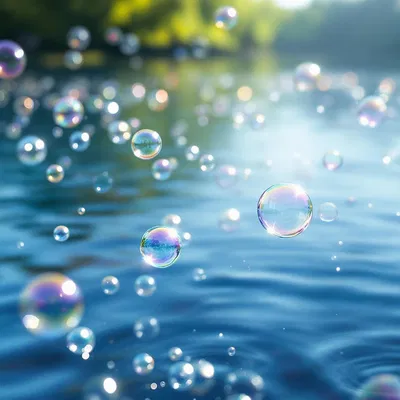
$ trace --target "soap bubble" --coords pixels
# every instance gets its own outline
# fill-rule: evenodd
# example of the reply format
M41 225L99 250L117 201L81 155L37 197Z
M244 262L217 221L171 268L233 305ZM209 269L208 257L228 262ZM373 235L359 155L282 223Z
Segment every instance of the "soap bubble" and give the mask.
M200 155L200 151L199 147L194 145L189 147L185 150L185 156L188 161L194 161L198 159Z
M382 97L378 96L370 96L362 100L358 107L357 114L358 112L358 120L360 125L372 128L374 128L381 124L386 116L387 110L387 106L385 102Z
M13 79L21 75L25 69L26 65L26 58L24 50L16 43L12 41L8 40L0 40L0 79Z
M135 284L135 290L138 295L142 297L148 297L153 295L156 290L156 283L155 279L151 276L147 275L141 275L136 279Z
M64 53L64 64L68 69L72 70L76 70L80 68L82 66L83 62L83 57L81 52L72 50L70 50Z
M114 121L109 124L108 129L108 135L111 141L116 144L123 144L131 138L131 129L128 123L124 121Z
M54 106L53 111L53 117L56 124L61 127L65 128L69 128L77 126L82 121L84 114L84 109L82 103L74 97L68 96L62 98L58 100Z
M113 295L119 291L120 285L119 281L116 277L112 276L107 276L103 278L101 285L104 293L108 295Z
M32 98L24 96L23 96L16 98L13 104L13 108L15 112L18 116L31 116L37 106Z
M107 29L105 33L105 39L108 44L114 46L119 45L123 36L123 34L120 28L118 27L111 27Z
M112 188L113 182L113 178L107 173L109 172L104 172L94 178L94 188L97 193L101 193L102 194L107 192Z
M215 172L215 178L218 185L223 188L230 188L236 185L238 181L238 174L237 170L234 166L230 165L220 165Z
M338 211L336 205L330 202L326 202L326 203L321 204L319 208L319 216L321 220L322 221L327 222L331 222L336 220L338 216Z
M339 151L335 150L331 150L326 153L323 158L323 164L327 170L332 171L336 170L341 167L343 163L343 159Z
M69 139L69 144L71 149L77 152L81 152L86 151L90 144L90 137L89 133L80 131L76 131L71 134L71 135Z
M181 217L179 215L175 214L167 214L162 220L162 225L168 227L178 229L182 221Z
M54 239L59 242L64 242L68 240L70 236L70 232L68 227L61 225L59 226L58 226L54 229L53 234Z
M78 327L73 330L68 334L66 339L67 347L72 353L79 354L87 353L88 354L92 352L94 348L95 344L95 336L92 330L88 328L84 327Z
M284 238L290 238L298 235L304 231L308 226L312 218L313 208L311 200L308 195L300 185L284 183L282 184L276 184L268 188L260 197L257 208L259 221L269 234Z
M231 232L237 230L239 226L240 220L240 211L234 208L231 208L223 212L219 220L219 227L223 230L227 232Z
M199 162L201 171L205 172L209 172L213 170L215 167L215 161L214 157L210 154L204 154L200 157Z
M396 400L400 399L400 382L399 378L393 375L387 374L381 374L383 375L378 375L371 378L362 386L358 393L357 400Z
M135 133L132 139L131 143L131 147L133 152L135 156L141 159L146 160L151 159L155 157L160 153L162 146L162 141L160 135L155 131L147 129L142 129Z
M248 396L252 399L257 398L257 394L263 391L264 385L264 381L262 377L254 372L241 369L241 370L236 371L228 374L225 381L225 391L227 395L240 394L244 394Z
M152 356L146 353L142 353L137 355L136 355L133 360L133 367L135 372L139 375L147 375L151 373L153 371L155 364L154 360Z
M159 323L157 319L153 317L145 317L137 320L134 325L133 329L136 337L140 339L150 339L155 337L159 335L160 329Z
M228 355L230 356L234 356L236 354L236 350L235 347L229 347L228 350Z
M163 89L159 89L153 91L148 94L147 103L150 110L157 112L163 111L168 105L169 101L169 96L167 91Z
M192 239L192 235L188 232L184 232L180 235L181 239L181 243L182 247L185 247L189 245Z
M294 85L296 90L300 92L310 91L316 89L319 80L321 76L320 73L322 72L318 64L312 63L302 63L296 68L294 76Z
M205 272L204 269L200 268L195 268L193 272L193 280L197 282L201 281L206 280L207 277Z
M155 179L163 181L169 179L171 175L172 171L172 167L168 159L159 159L154 162L152 166L152 174Z
M68 277L58 273L47 273L38 276L27 285L21 294L20 299L20 310L22 321L27 330L35 334L46 336L57 336L69 331L78 325L83 315L83 298L79 287Z
M91 40L91 36L89 31L88 30L88 29L82 26L75 26L70 29L67 34L67 43L70 48L76 50L86 50L89 45Z
M257 114L253 114L250 121L252 129L255 130L260 130L264 128L265 127L266 119L265 115L264 115L260 113L255 113Z
M193 365L189 363L181 361L173 364L170 366L168 376L169 376L168 380L170 385L174 390L183 391L187 390L193 385L195 377L195 371Z
M58 183L63 180L64 176L64 170L61 165L53 164L47 168L46 172L47 180L52 183Z
M79 207L77 210L78 215L84 215L86 213L86 209L83 207Z
M17 145L17 156L20 162L25 165L30 166L34 166L39 164L44 161L47 155L47 147L45 142L41 138L34 136L28 136L21 138Z
M125 55L130 56L138 52L140 48L140 40L138 36L136 34L132 33L128 33L124 35L123 35L121 40L119 44L119 46L121 53Z
M158 268L165 268L171 266L179 257L181 249L181 243L179 235L175 229L161 226L156 226L146 231L141 240L140 247L140 251L146 263Z
M180 360L183 354L182 350L178 347L173 347L169 350L168 355L171 361L176 361Z
M215 16L215 24L217 28L228 30L232 29L237 23L238 19L238 14L236 9L232 7L228 6L224 6L226 7L221 7L216 11Z

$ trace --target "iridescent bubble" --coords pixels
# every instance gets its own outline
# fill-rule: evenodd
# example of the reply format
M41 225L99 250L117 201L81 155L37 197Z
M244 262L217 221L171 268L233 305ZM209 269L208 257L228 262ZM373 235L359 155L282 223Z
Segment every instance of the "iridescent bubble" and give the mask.
M331 150L326 153L323 158L323 164L327 170L332 171L336 170L341 167L343 163L343 159L339 151L335 150Z
M162 225L168 227L178 229L182 221L181 217L179 215L175 214L167 214L162 220Z
M112 188L113 182L113 178L107 173L109 172L104 172L94 178L94 188L97 193L101 193L102 194L107 192Z
M104 293L108 295L113 295L119 291L120 285L119 280L114 276L107 276L103 278L101 285Z
M145 160L151 159L155 157L160 153L162 146L162 140L159 134L155 131L147 129L142 129L135 133L133 137L132 136L131 147L134 155L139 158Z
M120 28L118 27L111 27L107 29L105 33L105 39L108 44L114 46L118 45L120 43L123 36L123 34Z
M86 209L83 207L79 207L77 210L78 215L84 215L86 213Z
M80 68L82 66L83 62L83 57L81 52L72 50L68 50L64 55L64 64L68 69L72 70L76 70Z
M228 352L227 350L229 356L234 356L236 354L236 350L234 346L233 348L232 346L228 348Z
M372 128L374 128L381 124L386 116L387 110L387 106L385 102L382 97L378 96L370 96L362 100L358 107L357 113L360 125Z
M285 183L281 184L276 184L268 188L261 196L258 202L257 210L259 221L269 234L279 237L286 238L290 238L298 235L304 231L310 223L313 212L313 206L311 200L308 195L301 186L290 183Z
M321 220L322 221L327 222L331 222L336 220L338 216L338 211L336 205L330 202L326 202L326 203L321 204L319 208L319 216Z
M198 159L200 155L200 150L198 146L189 146L185 151L185 156L188 161L194 161Z
M235 167L231 165L220 165L222 166L218 167L215 173L215 178L218 185L223 188L230 188L236 185L238 181L238 173L236 167Z
M69 128L77 126L82 120L84 115L84 109L82 103L74 97L68 96L62 98L58 100L54 106L53 111L53 117L56 124L61 127L65 128Z
M54 229L53 234L54 239L59 242L64 242L68 240L70 236L70 232L68 227L61 225L59 226L58 226Z
M147 375L151 373L153 371L155 364L153 357L147 353L143 353L136 355L133 360L133 367L135 372L139 375Z
M95 336L92 330L86 327L78 327L73 330L68 334L66 339L67 347L72 353L79 354L87 353L88 354L92 352L94 348L95 344Z
M69 144L71 149L77 152L82 152L86 150L87 150L90 145L90 137L89 133L80 131L76 131L71 134L71 135L69 139Z
M160 226L156 226L146 231L141 240L140 247L140 251L146 263L158 268L165 268L171 266L179 257L181 249L181 241L176 229Z
M239 226L240 220L240 211L234 208L230 208L222 213L219 220L219 228L227 232L231 232L237 230Z
M199 282L205 280L206 280L207 277L204 269L200 268L195 268L193 271L193 279L194 281Z
M25 165L30 166L34 166L39 164L43 162L47 155L47 147L45 142L41 138L34 136L28 136L21 138L17 145L17 156L20 162Z
M321 76L321 70L318 64L312 63L302 63L296 68L294 76L294 85L296 90L300 92L304 92L309 91L316 89L319 80Z
M262 377L254 372L241 369L234 372L228 374L225 381L225 390L226 394L230 395L235 394L244 394L248 396L252 399L256 397L262 391L264 387L264 381Z
M201 171L205 172L209 172L213 170L215 167L215 161L214 157L210 154L204 154L200 157L199 162Z
M157 180L163 181L169 179L172 173L172 168L170 163L168 159L159 159L154 162L152 166L152 173L153 177Z
M187 390L193 385L195 377L195 371L193 365L186 362L183 361L172 364L169 369L168 376L169 384L174 390L183 391Z
M26 65L26 58L24 50L16 43L12 41L8 40L0 40L0 79L13 79L21 75L25 69Z
M116 144L123 144L128 141L131 137L131 129L128 123L124 121L114 121L109 124L108 129L108 135L111 141Z
M160 329L159 323L157 319L153 317L145 317L137 320L134 325L133 329L136 337L140 339L150 339L155 337L159 335Z
M64 176L64 170L61 165L53 164L47 168L46 172L47 180L52 183L58 183L63 180Z
M69 331L78 325L83 315L83 298L79 287L68 277L58 273L47 273L38 276L26 286L20 296L20 312L23 324L32 333L47 336L57 336Z
M90 33L88 29L82 26L75 26L70 29L67 34L67 43L70 48L76 50L86 50L89 45L91 40L91 36Z
M398 377L390 374L381 374L383 375L378 375L371 378L363 385L359 391L357 396L357 400L396 400L400 399L400 381Z
M180 360L183 354L182 350L178 347L173 347L169 350L168 355L171 361L176 361Z
M237 23L238 19L238 13L236 9L232 7L228 6L224 6L226 7L221 7L216 11L215 16L215 24L217 28L228 30L232 29Z
M147 275L141 275L136 279L135 284L135 290L138 295L142 297L148 297L153 295L157 288L155 279L151 276Z

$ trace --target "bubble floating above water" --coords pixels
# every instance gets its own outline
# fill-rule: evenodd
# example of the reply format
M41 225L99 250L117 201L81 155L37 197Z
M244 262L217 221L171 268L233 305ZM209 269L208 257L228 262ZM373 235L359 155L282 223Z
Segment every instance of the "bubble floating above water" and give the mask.
M88 328L84 327L78 327L71 331L67 336L66 343L67 341L67 347L72 353L79 354L87 353L88 354L92 352L95 346L95 336L92 330Z
M162 220L162 225L168 227L178 229L182 221L181 217L179 215L175 214L167 214Z
M387 374L382 374L371 378L362 386L358 393L357 400L396 400L400 399L400 382L399 378L393 375Z
M317 86L318 82L321 76L321 71L320 66L314 63L306 62L308 63L303 63L298 66L295 71L294 76L294 85L296 90L300 92L304 92L314 90L318 87Z
M233 7L229 6L223 6L225 7L221 7L216 11L215 16L215 23L216 27L221 29L230 30L235 27L238 21L238 14L237 10Z
M80 68L82 66L83 62L83 57L81 52L72 50L70 50L64 53L64 63L65 67L71 70L76 70Z
M222 188L227 189L225 188L230 188L236 185L238 181L239 176L236 167L235 167L231 165L222 165L216 170L215 174L215 178L218 185Z
M80 215L80 216L85 214L86 213L86 209L83 207L79 207L77 210L78 215Z
M106 295L112 295L116 294L119 290L120 286L119 280L114 276L107 276L105 277L104 277L101 284L103 291Z
M78 325L83 315L83 298L79 287L68 277L58 273L47 273L38 276L29 283L20 295L20 310L22 321L27 330L35 334L46 336L57 336L69 331Z
M70 48L76 50L83 50L87 49L90 43L91 39L91 35L88 29L82 26L75 26L70 29L67 34L67 43Z
M146 231L141 240L140 247L140 251L146 263L157 268L165 268L170 266L175 263L179 256L181 251L181 241L176 229L160 226L156 226Z
M113 178L107 173L109 172L104 172L94 178L94 188L97 193L101 193L102 194L107 192L112 188L113 184Z
M25 165L29 166L33 166L37 165L41 163L46 159L47 155L47 147L45 142L41 138L34 136L28 136L21 138L17 145L17 156L20 162Z
M46 172L47 180L52 183L58 183L62 181L64 177L64 170L61 165L56 164L52 164L47 168Z
M133 329L136 337L140 339L150 339L154 338L159 335L160 330L160 326L158 320L154 317L145 317L137 320L134 325Z
M205 280L206 280L207 277L204 269L200 268L195 268L193 271L193 275L192 273L193 279L194 281L199 282Z
M247 395L252 399L256 397L264 388L264 381L262 377L256 373L242 369L228 374L225 381L225 390L226 394L230 395L237 394Z
M16 78L21 75L24 71L26 66L26 58L24 50L16 43L12 41L8 40L0 40L0 79L12 79Z
M189 389L193 385L195 377L195 371L193 365L189 363L181 361L176 363L172 364L169 369L168 378L170 386L175 390L180 391L185 391Z
M123 121L114 121L109 124L108 129L108 135L111 141L116 144L123 144L127 142L131 137L131 130L130 126L127 122Z
M326 203L321 204L319 208L319 216L322 222L332 222L336 220L338 216L338 212L337 208L335 204L330 202L326 202Z
M301 186L290 183L283 183L271 186L262 194L258 202L257 210L259 221L269 234L283 238L289 238L297 236L307 228L311 221L313 210L313 206L311 200L308 195Z
M228 350L228 355L230 356L234 356L236 354L236 350L235 347L229 347Z
M171 361L177 361L181 359L183 354L182 350L178 347L173 347L169 350L168 355Z
M68 240L70 235L70 231L69 231L68 227L61 225L55 228L53 232L54 239L59 242L64 242Z
M63 128L71 128L76 126L80 124L83 118L84 114L84 108L81 102L75 98L71 96L63 97L56 102L53 109L53 114L54 122L59 126Z
M199 162L201 171L205 172L209 172L213 170L214 169L216 164L215 161L214 157L210 154L204 154L200 157Z
M133 367L135 372L139 375L147 375L151 373L153 371L155 364L153 357L147 353L143 353L136 355L133 360Z
M173 171L172 166L169 160L167 159L161 159L154 161L154 162L152 166L152 174L154 178L154 179L162 181L169 179Z
M341 167L343 164L343 159L339 151L335 150L331 150L326 153L323 158L323 163L324 167L330 171L334 171Z
M360 125L371 128L374 128L381 124L385 118L387 113L387 106L385 102L382 97L378 96L370 96L362 100L359 105L357 110L358 118Z
M69 143L70 147L73 151L80 152L87 150L89 146L91 141L89 133L86 132L76 131L71 134L71 135L69 139Z
M219 227L226 232L232 232L238 229L239 228L240 218L240 211L235 208L230 208L222 213L219 220Z
M138 295L142 297L148 297L153 295L156 290L156 283L155 279L151 276L147 275L141 275L136 279L135 284L135 290Z
M200 150L198 146L193 145L193 146L188 147L185 151L185 156L188 161L195 161L199 158L200 154Z
M155 157L160 153L162 146L162 140L158 132L152 130L146 129L142 129L135 133L133 137L132 136L131 146L133 153L136 157L140 159L147 160L151 159Z

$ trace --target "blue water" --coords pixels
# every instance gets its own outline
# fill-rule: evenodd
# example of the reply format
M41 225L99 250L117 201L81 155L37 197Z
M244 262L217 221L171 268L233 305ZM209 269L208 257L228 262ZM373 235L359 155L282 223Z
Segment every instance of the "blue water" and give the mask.
M382 157L395 145L400 123L394 118L375 130L361 129L357 123L354 104L348 93L339 88L323 94L298 96L285 89L292 69L254 65L235 65L230 59L205 62L185 62L178 65L164 61L150 61L141 69L78 73L94 93L102 79L113 77L120 83L122 118L139 117L144 126L159 131L165 144L160 156L179 158L179 168L167 182L153 180L148 162L135 159L128 143L120 147L111 143L97 116L89 115L85 122L97 125L90 149L83 153L74 153L68 148L68 129L60 140L50 136L53 124L50 112L40 107L22 134L35 134L48 140L49 156L41 166L30 168L19 165L15 156L16 141L2 137L0 149L0 222L1 292L0 398L9 400L130 399L225 399L224 383L228 373L246 370L261 375L265 387L257 394L251 392L248 381L240 390L255 399L324 400L353 399L364 380L380 372L400 373L400 323L399 256L400 210L399 169L382 164ZM19 292L35 275L47 271L61 271L76 281L85 295L85 313L81 325L93 329L98 343L86 362L65 347L65 338L47 340L32 336L22 325L18 311ZM267 234L257 219L257 200L266 187L279 182L300 182L311 197L316 211L321 203L328 201L337 204L340 219L330 224L321 222L316 212L309 228L295 239L278 239ZM192 240L172 267L162 270L143 265L138 248L142 234L169 213L179 214ZM168 131L179 118L189 122L188 142L213 155L219 164L229 163L241 170L251 167L252 175L230 190L218 187L212 174L202 174L197 163L185 161L183 148L174 147ZM214 386L205 394L173 391L168 384L168 350L175 345L182 348L184 356L211 361L216 369ZM253 109L267 116L266 129L255 131L248 127L233 129L231 115L237 88L244 83L254 88ZM148 87L171 87L169 107L161 113L150 112L145 104L135 105L127 101L125 86L140 81ZM208 84L232 103L223 117L209 113L209 125L199 127L194 107L207 102L198 98L201 85ZM63 155L71 156L72 164L63 182L54 186L45 180L45 167ZM136 339L132 327L137 318L155 316L160 324L160 335L151 339ZM157 364L152 374L139 378L131 368L134 355L144 352L151 354ZM220 213L233 206L241 212L240 229L227 234L218 227ZM142 272L153 275L158 289L152 297L142 298L135 294L134 281ZM369 94L384 76L396 77L392 71L356 71ZM101 387L101 377L113 377L118 383L119 395L90 397L92 387ZM322 167L322 156L331 149L338 149L345 159L342 168L332 173ZM92 178L106 170L114 179L113 189L104 195L94 193ZM121 284L119 293L107 297L101 290L101 279L107 275L115 275ZM66 243L57 243L52 236L53 227L62 224L69 226L72 236ZM72 78L62 73L44 71L32 76L55 75L57 92ZM204 268L208 279L197 283L192 278L194 268ZM0 109L0 119L6 123L12 120L12 106ZM222 88L221 81L229 73L233 81L233 88ZM269 99L270 93L279 91L282 95L276 104ZM329 104L323 114L316 113L316 105ZM235 346L237 355L228 357L228 347ZM80 217L75 210L83 205L87 213ZM17 249L18 240L26 243L24 249ZM116 368L108 369L107 362L113 361ZM157 390L150 390L150 383L157 383ZM335 77L346 71L335 70Z

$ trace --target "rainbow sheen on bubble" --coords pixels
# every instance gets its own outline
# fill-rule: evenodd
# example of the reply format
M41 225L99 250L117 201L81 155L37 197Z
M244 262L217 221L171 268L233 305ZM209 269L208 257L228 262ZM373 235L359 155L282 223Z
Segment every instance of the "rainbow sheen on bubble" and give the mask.
M47 168L46 173L47 180L52 183L58 183L63 180L64 176L64 171L63 167L57 164L52 164Z
M12 79L17 77L21 75L25 69L26 65L26 58L24 50L16 43L12 41L8 40L0 40L0 79Z
M303 63L298 66L295 71L293 79L295 89L300 92L304 92L313 90L317 88L317 85L321 75L321 71L320 66L314 63L308 62L307 63Z
M82 121L84 114L84 108L81 102L75 98L71 96L67 96L58 100L55 104L53 110L53 114L54 122L59 126L65 128L69 128L77 126Z
M135 372L139 375L147 375L151 373L153 371L155 364L153 357L147 353L143 353L136 355L133 360L133 368Z
M162 140L160 136L156 131L148 129L142 129L135 133L132 139L131 143L131 147L134 155L140 159L147 160L151 159L155 157L160 153L162 146Z
M79 288L73 280L59 273L47 273L38 276L29 283L21 293L19 303L22 321L27 330L34 334L45 336L56 336L64 334L74 328L80 323L84 310L83 297Z
M362 100L357 109L358 119L360 125L371 128L375 128L381 124L385 118L387 114L387 107L386 103L382 97L378 96L370 96Z
M313 213L313 206L310 198L303 188L299 185L290 183L276 184L268 188L261 196L258 202L257 210L260 223L267 231L271 235L283 238L289 238L297 236L305 230L310 224Z
M142 238L140 245L140 251L146 263L157 268L165 268L170 266L175 263L179 256L181 251L181 240L177 232L174 228L170 228L161 226L156 226L146 231Z
M168 159L159 159L154 162L152 166L152 173L153 177L157 180L163 181L169 179L173 171L173 167Z
M215 26L220 29L229 30L230 30L235 27L238 21L238 14L237 10L233 7L229 6L223 6L225 7L220 7L215 13Z
M330 171L334 171L338 169L342 166L343 162L343 158L338 150L331 150L326 153L323 158L323 163L324 167Z
M359 391L357 396L357 400L400 400L400 382L399 378L393 375L389 374L383 374L381 375L375 376L370 379L363 385Z

